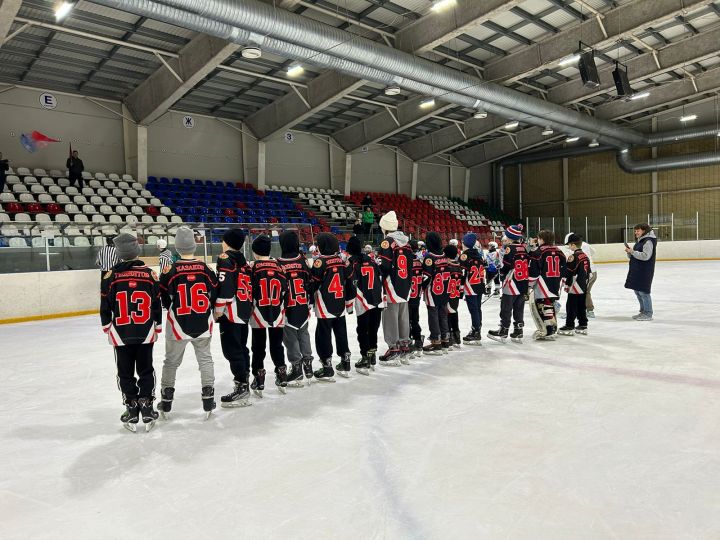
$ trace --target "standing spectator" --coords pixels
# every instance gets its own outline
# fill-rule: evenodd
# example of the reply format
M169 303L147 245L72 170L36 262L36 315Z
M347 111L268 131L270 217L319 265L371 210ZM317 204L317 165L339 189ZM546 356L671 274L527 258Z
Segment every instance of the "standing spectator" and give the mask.
M641 223L634 226L634 234L637 240L632 249L627 243L625 250L629 259L629 267L625 287L634 291L640 304L640 312L632 318L639 321L651 321L653 317L653 308L650 293L655 267L657 237L648 223Z
M581 248L588 258L590 265L590 271L589 280L586 293L586 305L587 315L590 319L595 317L594 310L594 305L591 294L591 290L597 278L596 266L592 257L596 254L596 250L589 244L583 240ZM565 238L565 244L567 244L570 236L576 234L571 232Z
M96 259L96 264L101 270L101 278L116 265L120 262L112 237L108 236L106 239L106 245L99 249Z
M364 233L364 229L361 218L357 218L354 224L353 229L353 234L356 236L361 237Z
M1 151L0 154L0 194L4 191L6 180L7 172L9 169L9 160L3 158Z
M73 151L71 156L67 160L66 165L68 172L68 178L71 185L74 185L76 180L78 181L79 189L82 190L84 186L83 174L84 170L84 166L83 161L79 158L78 151Z
M156 246L159 251L159 266L161 273L165 273L165 270L171 268L174 262L174 258L171 251L167 248L167 244L166 240L162 239L157 239Z
M364 207L371 207L375 204L370 194L366 193L365 197L363 198L362 205Z
M364 211L362 215L362 221L364 229L364 233L367 239L369 237L373 223L374 225L375 218L374 214L370 206L366 206Z

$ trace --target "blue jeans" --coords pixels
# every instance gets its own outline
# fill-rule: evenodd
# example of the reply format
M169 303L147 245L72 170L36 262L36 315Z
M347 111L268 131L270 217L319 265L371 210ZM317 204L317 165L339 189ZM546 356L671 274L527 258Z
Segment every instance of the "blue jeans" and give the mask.
M653 314L653 310L651 296L649 293L645 293L637 290L634 290L635 293L638 299L640 306L640 311L646 314L651 315Z
M470 313L471 319L472 328L480 330L482 325L481 300L481 296L477 295L466 295L465 299L466 299L467 306Z

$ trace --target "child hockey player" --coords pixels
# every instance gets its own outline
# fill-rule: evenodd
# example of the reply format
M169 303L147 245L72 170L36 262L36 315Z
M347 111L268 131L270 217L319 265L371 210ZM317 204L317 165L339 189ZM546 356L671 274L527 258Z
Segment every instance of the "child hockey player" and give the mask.
M409 239L404 233L398 230L398 221L394 211L390 211L381 217L379 224L385 237L380 245L379 257L387 306L384 311L382 319L384 336L388 349L384 355L379 358L381 364L398 366L410 353L409 329L410 331L408 304L411 288L411 269L413 254L408 243Z
M446 354L449 347L449 331L447 311L448 293L448 284L450 277L447 258L443 254L441 237L435 232L429 232L426 237L427 252L423 264L423 280L424 297L428 312L428 320L430 336L430 344L423 348L423 353L431 355Z
M375 370L377 345L377 336L381 320L383 293L380 269L374 259L363 253L360 239L356 236L352 236L347 243L347 251L350 256L348 263L348 275L354 286L354 310L357 316L357 334L362 358L354 364L356 369L360 374L368 375L370 369Z
M315 345L322 367L314 372L314 376L320 381L334 382L334 371L332 365L333 348L332 337L334 333L337 352L341 359L340 363L336 366L342 376L348 376L351 368L345 316L347 267L338 254L339 246L337 238L329 233L320 233L317 237L317 243L320 254L315 260L311 272L313 283L315 313L318 318L315 335Z
M126 409L120 418L126 428L134 433L141 414L147 431L151 430L158 415L153 406L155 379L152 354L154 342L161 331L162 309L157 275L138 258L139 250L137 239L129 234L123 233L114 238L113 242L121 262L104 274L101 284L101 295L100 314L102 327L114 349L117 369L117 379Z
M240 229L230 229L224 234L222 244L224 252L218 256L216 267L218 278L218 292L215 307L215 315L220 327L220 338L223 354L229 362L234 381L234 390L221 398L221 407L238 407L250 405L249 399L249 384L250 358L247 346L248 324L252 311L252 294L250 278L250 268L241 250L245 240L245 233Z
M310 302L309 294L312 286L309 268L305 258L299 251L299 239L297 233L293 231L286 231L279 235L279 241L281 249L281 257L278 261L282 268L288 283L288 291L286 307L286 321L283 333L283 341L291 368L288 378L288 386L301 387L303 383L303 369L309 381L312 377L312 363L313 357L309 332Z
M458 254L458 249L455 244L450 243L445 247L443 251L448 260L449 281L448 282L448 301L447 306L448 316L449 338L448 348L460 348L461 342L461 333L459 327L459 317L458 312L460 301L462 294L462 281L463 277L462 268L457 260Z
M408 304L410 324L410 337L413 339L412 350L415 356L422 356L423 344L425 338L422 334L419 322L420 316L419 312L420 308L421 294L423 279L423 267L424 251L420 250L419 242L413 238L410 242L410 247L415 255L412 262L411 272L412 282L410 296Z
M278 261L270 257L271 247L271 238L261 233L252 243L252 252L255 259L251 266L251 279L253 308L250 324L252 331L252 363L253 381L250 387L258 397L262 397L265 380L264 360L266 355L266 342L269 341L270 356L275 366L275 384L283 395L287 384L287 373L284 359L283 330L285 323L285 307L287 292L287 280Z
M529 262L526 246L522 244L523 234L523 224L509 226L505 231L503 238L503 264L500 270L500 277L502 284L501 310L500 314L501 322L499 330L488 332L488 338L501 342L505 342L508 336L509 329L512 317L514 324L514 329L510 336L512 341L521 343L523 336L525 296L528 292Z
M471 318L472 329L463 339L463 343L470 345L481 345L482 311L482 295L485 290L485 262L480 251L476 248L477 244L477 236L473 233L467 233L463 238L463 250L459 262L464 271L463 288L466 302Z
M175 390L176 372L182 362L187 343L192 344L199 367L201 379L201 392L203 408L207 419L216 406L214 398L214 367L211 352L211 339L214 322L213 314L218 282L215 274L204 262L194 258L196 246L193 230L185 226L178 228L175 239L175 249L181 258L164 269L160 279L161 296L163 307L167 309L167 320L165 346L166 351L161 380L161 400L157 407L164 419L171 410Z
M586 293L590 271L589 259L582 249L582 237L572 233L567 240L568 247L574 252L568 257L565 273L565 279L567 296L566 305L566 324L559 329L558 333L562 335L587 334ZM575 324L576 318L578 323L576 328Z
M488 242L488 251L486 257L487 262L486 295L492 295L496 296L500 294L501 288L499 272L501 265L501 255L498 249L498 245L495 241ZM494 285L494 293L493 290L493 283Z
M533 336L537 340L554 340L557 332L557 323L554 303L559 296L562 279L565 271L566 259L561 249L554 245L555 240L554 233L548 230L541 230L538 234L538 244L539 248L530 254L530 271L529 284L532 289L532 293L530 301L530 310L537 329Z

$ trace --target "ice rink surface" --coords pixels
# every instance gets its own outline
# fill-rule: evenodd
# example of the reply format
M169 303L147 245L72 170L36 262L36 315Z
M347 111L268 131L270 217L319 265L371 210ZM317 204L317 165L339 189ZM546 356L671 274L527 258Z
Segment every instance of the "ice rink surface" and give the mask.
M265 397L245 409L218 409L211 421L202 421L198 368L190 347L180 370L172 418L149 433L128 433L118 420L122 409L112 352L94 316L1 326L0 429L0 535L4 540L51 538L94 539L118 538L211 539L221 538L396 539L720 539L720 394L718 262L658 263L653 291L655 321L632 322L638 302L623 286L627 265L601 265L594 291L597 319L590 319L589 336L559 337L557 342L500 344L484 339L484 347L415 360L411 366L379 369L368 378L353 372L351 379L290 390L284 397L273 387L269 358ZM217 398L231 389L231 377L217 337L214 341ZM484 305L484 334L497 326L499 302L493 298ZM155 347L155 368L161 370L164 347L162 339ZM465 305L460 306L463 333L470 327ZM354 316L347 321L354 348ZM527 335L532 335L532 322L526 309Z

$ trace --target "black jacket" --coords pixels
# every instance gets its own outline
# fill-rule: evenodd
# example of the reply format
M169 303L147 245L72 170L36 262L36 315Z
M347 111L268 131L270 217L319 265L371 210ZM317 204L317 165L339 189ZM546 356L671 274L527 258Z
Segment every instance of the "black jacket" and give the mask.
M162 304L168 311L168 331L177 340L184 340L211 336L213 325L213 312L217 294L217 288L218 284L216 274L202 261L198 260L180 259L171 266L166 268L160 278L160 287Z
M66 167L69 173L75 175L81 175L84 171L84 165L82 159L70 157L68 158L66 163Z

